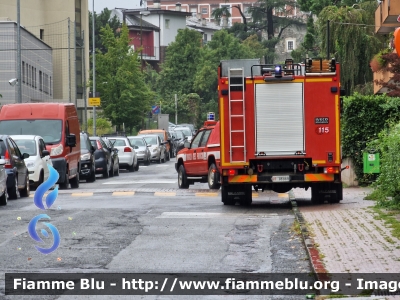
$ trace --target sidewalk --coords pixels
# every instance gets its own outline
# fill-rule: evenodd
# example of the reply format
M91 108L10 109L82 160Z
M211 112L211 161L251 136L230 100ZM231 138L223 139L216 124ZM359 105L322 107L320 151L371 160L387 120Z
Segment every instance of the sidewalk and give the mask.
M376 202L362 199L370 192L368 188L345 188L343 194L344 199L338 204L310 205L311 190L294 189L291 197L295 197L299 210L308 230L309 239L305 240L314 270L318 273L400 273L400 241L391 236L391 231L382 221L374 219L374 213L369 207L373 206ZM400 299L400 292L396 296L392 296L387 299ZM378 299L385 299L383 296Z

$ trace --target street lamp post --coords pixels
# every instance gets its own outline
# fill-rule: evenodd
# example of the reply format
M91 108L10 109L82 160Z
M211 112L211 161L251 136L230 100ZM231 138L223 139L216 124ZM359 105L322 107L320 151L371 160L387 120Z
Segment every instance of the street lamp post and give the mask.
M140 39L141 55L141 60L140 58L141 66L142 71L143 69L143 51L142 46L143 48L142 37L142 19L143 15L146 16L148 16L150 13L150 11L146 10L142 11L140 11Z
M18 85L17 86L17 103L22 103L22 89L21 70L21 42L20 23L20 0L17 0L17 81Z

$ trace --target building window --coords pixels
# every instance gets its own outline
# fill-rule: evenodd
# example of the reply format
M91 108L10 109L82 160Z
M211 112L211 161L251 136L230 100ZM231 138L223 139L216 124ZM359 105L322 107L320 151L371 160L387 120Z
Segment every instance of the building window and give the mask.
M35 77L34 68L32 65L31 69L32 75L32 86L34 89L36 84L35 81Z
M25 70L25 63L26 62L22 61L22 82L25 83L25 75L26 77Z
M52 78L50 75L49 84L49 92L51 96L52 94Z
M201 11L202 14L207 14L208 13L208 9L206 8L202 8Z
M40 29L40 39L43 40L44 38L44 29Z
M289 40L288 42L287 40L287 51L290 51L294 50L294 42L293 40Z
M39 71L39 91L42 91L43 87L43 80L42 71Z
M170 20L169 19L165 19L165 29L169 29L170 27Z

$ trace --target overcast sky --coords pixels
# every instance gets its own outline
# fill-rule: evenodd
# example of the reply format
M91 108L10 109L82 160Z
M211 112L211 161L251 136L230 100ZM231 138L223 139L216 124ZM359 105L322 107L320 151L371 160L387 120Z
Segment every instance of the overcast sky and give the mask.
M140 8L140 0L88 0L89 8L90 11L94 10L93 9L93 3L94 1L94 6L96 13L100 13L104 8L108 8L110 10L116 8L128 8L126 9Z

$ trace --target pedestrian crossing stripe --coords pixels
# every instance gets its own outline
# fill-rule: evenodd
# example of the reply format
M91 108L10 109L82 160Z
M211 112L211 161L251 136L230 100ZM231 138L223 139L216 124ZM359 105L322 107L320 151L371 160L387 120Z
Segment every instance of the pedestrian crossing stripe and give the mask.
M154 196L176 196L176 192L156 192L155 191Z
M82 192L80 193L72 193L71 196L74 197L80 197L93 196L93 192Z

